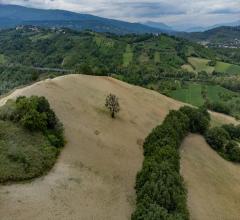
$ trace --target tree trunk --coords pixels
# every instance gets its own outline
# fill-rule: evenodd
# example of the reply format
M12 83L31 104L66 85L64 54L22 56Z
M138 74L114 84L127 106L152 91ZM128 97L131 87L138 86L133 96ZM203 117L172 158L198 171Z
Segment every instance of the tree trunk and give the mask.
M113 111L111 114L112 119L113 118L115 118L115 113Z

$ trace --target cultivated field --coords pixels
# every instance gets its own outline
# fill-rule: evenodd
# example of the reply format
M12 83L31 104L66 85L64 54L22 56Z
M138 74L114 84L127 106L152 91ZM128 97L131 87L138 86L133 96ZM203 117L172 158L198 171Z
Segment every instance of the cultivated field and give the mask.
M6 60L5 59L5 58L3 54L0 54L0 64L4 64Z
M211 60L200 58L194 57L190 57L189 56L188 61L189 64L182 65L184 66L181 67L191 72L193 72L193 70L197 72L206 71L207 73L211 73L214 71L221 73L225 73L232 74L237 75L235 74L240 74L240 66L223 62L217 61L215 66L209 66L209 61ZM194 69L191 69L191 67L194 67Z
M128 44L126 48L126 50L124 54L123 55L123 66L126 67L132 62L133 58L133 53L130 45Z
M2 220L24 220L29 219L40 220L44 219L55 220L76 220L80 219L87 220L128 220L134 208L135 194L134 189L136 174L141 168L143 158L142 151L143 140L155 126L161 123L170 110L178 108L183 104L153 91L127 84L111 78L79 75L69 75L50 80L46 80L16 91L11 95L0 100L0 105L4 104L7 99L22 95L43 95L49 100L54 110L64 125L67 143L61 154L55 167L45 176L28 183L0 186L0 215ZM105 97L110 92L116 94L120 99L121 111L116 120L111 119L104 106ZM232 118L219 114L213 113L214 123L235 122ZM227 181L223 181L222 186L226 191L231 189ZM198 200L192 199L191 209L195 212L195 204ZM234 183L233 172L225 169L226 175L231 176ZM219 206L224 210L225 204L219 202ZM221 166L217 163L215 169L221 170ZM214 192L209 191L208 196L214 195ZM234 202L234 197L232 201L229 197L229 203ZM236 175L240 171L236 167ZM220 158L216 153L212 152L215 156ZM222 193L224 200L226 194ZM196 149L194 143L192 146ZM238 179L234 182L237 184Z
M222 87L218 85L204 85L196 83L186 83L182 88L178 88L168 93L169 96L175 99L198 107L204 105L205 101L203 94L204 91L206 94L207 99L212 103L221 103L226 106L231 107L230 112L230 114L235 116L239 115L240 108L239 105L240 101L240 97L239 93L231 91Z

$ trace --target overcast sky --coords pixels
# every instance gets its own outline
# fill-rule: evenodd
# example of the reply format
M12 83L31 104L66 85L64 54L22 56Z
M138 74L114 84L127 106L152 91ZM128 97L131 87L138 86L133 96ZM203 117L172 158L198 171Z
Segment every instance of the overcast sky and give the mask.
M233 21L240 20L240 0L147 0L75 0L0 0L0 3L15 4L39 8L63 9L83 13L88 13L104 17L124 20L134 22L154 21L159 22L164 22L170 25L203 26L209 26L214 24L231 22Z

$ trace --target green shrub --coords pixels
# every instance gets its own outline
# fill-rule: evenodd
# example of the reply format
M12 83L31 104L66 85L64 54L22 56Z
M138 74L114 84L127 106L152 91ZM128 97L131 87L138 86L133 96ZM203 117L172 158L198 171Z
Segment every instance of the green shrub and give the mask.
M146 208L145 204L138 204L139 208L139 209L135 210L137 211L132 215L132 220L170 220L169 215L167 211L167 210L160 206L156 204L149 204Z
M205 136L206 140L210 146L216 150L220 151L223 150L230 140L230 137L227 131L220 127L216 127L209 129Z
M64 137L64 130L62 124L58 122L58 123L54 130L48 130L45 134L52 145L58 148L61 147L63 147L65 142Z
M209 102L207 105L208 109L212 110L213 111L225 114L230 115L231 111L231 108L227 105L221 102Z
M28 180L39 176L48 171L54 165L59 151L56 147L52 146L44 135L40 132L30 132L17 124L9 121L0 121L0 182L2 183L10 181L17 181Z
M210 116L206 109L207 108L202 107L198 109L193 108L186 106L183 107L179 110L186 115L189 119L189 130L190 132L204 134L207 130L209 128L210 122Z
M30 109L20 120L20 123L26 128L32 131L45 131L47 128L47 115L44 113L40 113L34 109Z
M240 125L236 126L235 126L232 124L225 124L227 125L223 125L222 128L228 132L228 133L232 139L240 139Z
M237 145L239 144L233 141L231 141L227 144L225 154L227 158L231 161L236 162L240 162L240 147Z
M57 148L63 147L65 142L64 139L64 133L63 126L59 121L46 98L42 97L32 96L28 98L21 96L16 99L16 101L10 100L4 106L0 108L0 128L5 128L2 132L0 131L0 182L24 180L39 176L40 175L52 167L55 161L59 151Z
M0 108L0 120L5 120L3 121L7 120L14 121L16 114L15 116L16 110L16 104L14 100L8 100L6 104Z

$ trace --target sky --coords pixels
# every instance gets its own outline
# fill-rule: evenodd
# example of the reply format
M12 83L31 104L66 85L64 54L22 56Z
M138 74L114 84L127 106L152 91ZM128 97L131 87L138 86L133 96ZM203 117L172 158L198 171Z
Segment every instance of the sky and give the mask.
M172 26L190 27L193 26L209 26L217 24L227 23L240 20L240 0L147 0L73 0L0 0L0 3L23 5L36 8L53 9L61 9L83 13L87 13L103 17L123 20L133 22L145 22L147 21L162 22Z

